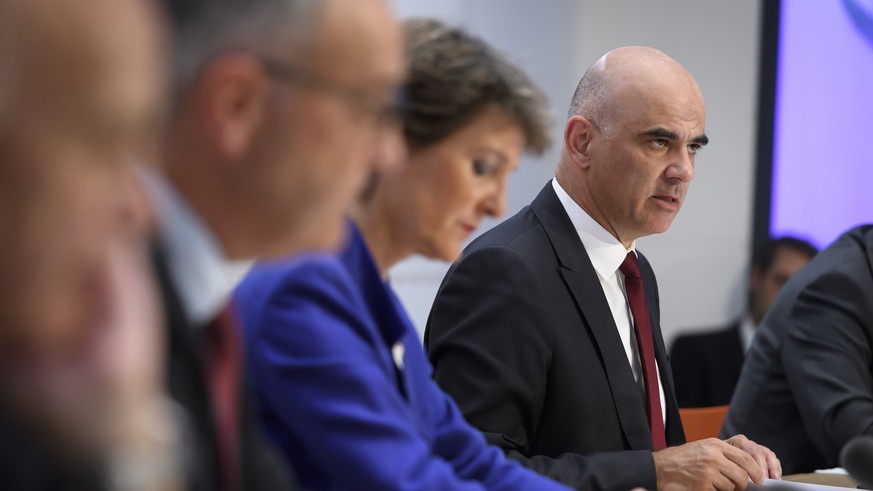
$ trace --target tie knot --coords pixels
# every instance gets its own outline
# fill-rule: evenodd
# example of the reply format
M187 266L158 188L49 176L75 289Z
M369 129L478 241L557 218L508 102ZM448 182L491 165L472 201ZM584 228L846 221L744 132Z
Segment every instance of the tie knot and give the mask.
M627 255L619 269L624 275L626 279L637 279L641 278L640 270L638 261L635 253L632 251L627 253Z

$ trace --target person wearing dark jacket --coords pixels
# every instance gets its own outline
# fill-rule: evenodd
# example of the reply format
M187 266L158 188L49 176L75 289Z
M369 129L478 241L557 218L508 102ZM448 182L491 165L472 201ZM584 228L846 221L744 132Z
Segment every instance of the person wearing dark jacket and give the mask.
M873 225L868 224L848 231L820 253L804 268L791 278L779 294L759 328L747 358L722 429L723 434L740 431L778 453L786 473L800 473L838 466L840 450L851 439L860 435L870 435L873 430L873 300Z
M779 292L791 276L807 264L817 252L815 246L799 238L786 236L775 239L769 239L757 247L753 255L749 283L748 313L725 328L712 332L682 335L673 342L670 359L679 407L709 407L729 404L741 371L745 355L751 345L756 329Z

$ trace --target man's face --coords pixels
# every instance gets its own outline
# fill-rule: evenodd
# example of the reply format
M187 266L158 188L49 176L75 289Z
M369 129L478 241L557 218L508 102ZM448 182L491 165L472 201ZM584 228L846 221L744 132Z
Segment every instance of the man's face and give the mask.
M792 276L809 262L811 258L804 253L787 247L779 247L771 264L765 271L753 270L751 280L751 287L753 298L753 319L756 325L760 322L785 284Z
M264 185L265 206L272 208L273 222L293 233L296 249L335 247L341 235L344 214L362 186L365 178L374 167L397 155L402 145L398 126L380 122L380 115L391 106L405 72L400 31L381 0L332 0L325 2L315 39L293 68L322 83L308 85L273 80L267 107L272 133L265 137L265 159L273 162L275 170Z
M142 236L147 212L134 184L126 159L147 141L159 101L161 67L155 13L144 9L145 2L100 2L113 21L80 12L64 16L55 33L29 45L30 65L22 69L14 106L4 124L0 121L0 236L0 321L4 327L0 336L0 346L25 356L52 352L80 335L81 328L94 322L105 307L105 262L108 243Z
M616 235L622 243L629 243L640 237L666 231L681 208L694 172L695 155L704 143L705 113L702 100L696 88L687 84L680 84L674 87L656 86L628 90L616 96L615 111L607 127L595 130L597 135L592 144L592 161L588 186L599 215L606 221L605 227Z

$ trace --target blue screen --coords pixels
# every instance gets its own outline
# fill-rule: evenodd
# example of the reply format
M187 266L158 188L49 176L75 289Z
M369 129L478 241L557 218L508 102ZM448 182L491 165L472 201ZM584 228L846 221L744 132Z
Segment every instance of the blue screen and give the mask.
M835 0L816 2L801 0L783 0L781 4L774 126L771 210L771 235L793 234L810 239L819 246L826 246L841 233L854 225L873 222L873 85L873 0Z

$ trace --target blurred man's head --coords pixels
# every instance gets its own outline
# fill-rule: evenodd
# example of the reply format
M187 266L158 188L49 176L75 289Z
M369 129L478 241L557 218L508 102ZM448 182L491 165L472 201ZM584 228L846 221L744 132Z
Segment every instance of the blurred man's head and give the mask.
M226 254L231 258L287 254L305 248L335 247L341 234L344 213L372 166L390 159L400 147L399 130L391 121L397 87L402 81L404 69L400 32L382 0L166 0L174 23L177 44L175 116L163 149L167 174L221 242Z
M76 336L76 330L100 315L104 295L106 247L111 241L142 232L145 212L143 201L136 199L127 158L147 145L162 106L162 41L157 16L150 3L142 0L8 0L0 5L0 193L0 349L24 354L32 350L49 352Z
M818 252L817 248L807 241L793 237L786 236L780 238L767 240L756 249L753 257L749 283L749 307L753 322L757 327L781 289L790 278L810 261Z

